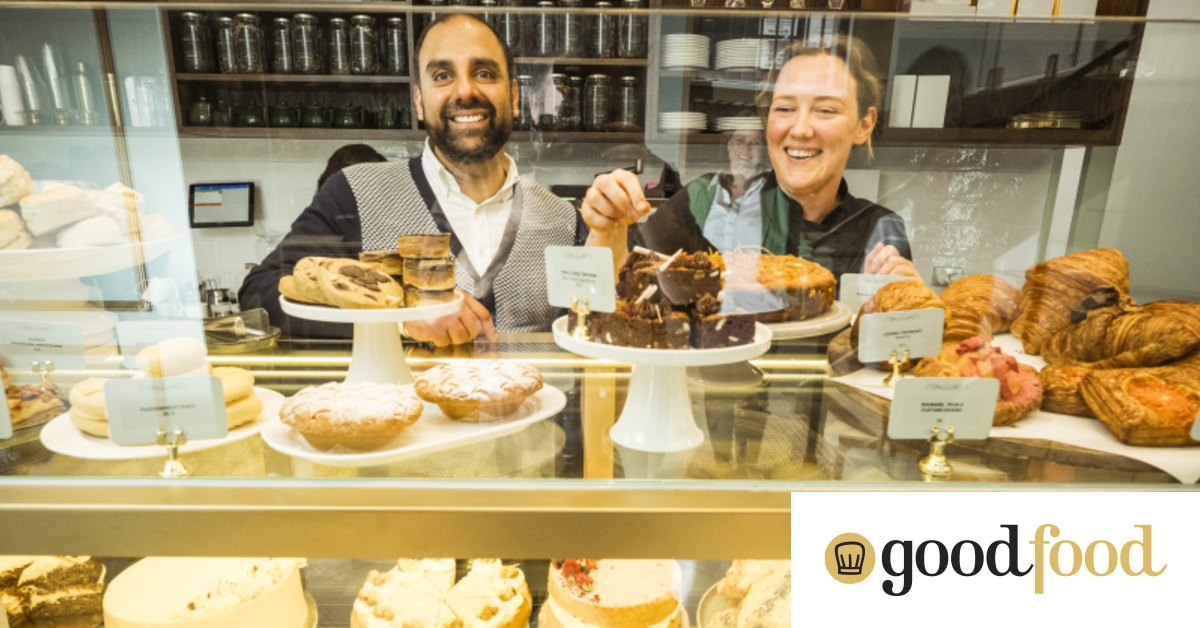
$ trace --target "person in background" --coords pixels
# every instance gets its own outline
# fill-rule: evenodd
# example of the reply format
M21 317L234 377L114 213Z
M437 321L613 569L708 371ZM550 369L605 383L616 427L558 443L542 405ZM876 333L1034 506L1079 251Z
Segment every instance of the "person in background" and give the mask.
M278 305L278 282L302 257L314 255L353 257L363 250L395 250L398 235L442 232L451 234L458 286L465 303L458 314L434 320L405 323L408 336L440 346L470 342L480 335L494 340L497 330L546 331L559 312L548 304L544 279L546 246L584 244L588 230L574 207L531 180L520 178L515 161L504 152L519 104L511 54L485 22L473 14L442 14L425 28L418 40L412 98L417 117L424 122L428 137L422 155L408 161L355 165L330 176L279 246L246 279L239 296L245 301L267 308L273 319L283 321L296 334L349 337L350 325L320 326L285 318Z
M862 41L840 36L826 43L795 42L782 50L768 89L758 95L759 116L764 120L767 152L773 170L765 177L761 194L761 246L775 254L793 254L818 262L838 276L850 272L899 275L920 278L915 268L902 217L877 204L851 196L843 176L852 147L865 145L870 152L870 138L876 124L882 91L872 54ZM620 262L627 254L629 227L646 217L645 223L636 225L633 241L663 252L716 249L686 200L671 200L654 214L631 173L619 170L596 178L580 208L595 241L611 245Z
M723 251L746 247L756 248L762 246L762 213L764 185L767 177L764 168L765 141L761 130L726 131L726 149L729 165L728 171L708 173L688 183L684 189L668 201L669 211L677 211L679 206L687 206L698 225L702 225L703 236L715 248Z
M318 178L317 183L318 191L330 176L349 166L361 163L373 163L384 162L388 160L373 148L365 144L349 144L339 148L330 156L325 169Z

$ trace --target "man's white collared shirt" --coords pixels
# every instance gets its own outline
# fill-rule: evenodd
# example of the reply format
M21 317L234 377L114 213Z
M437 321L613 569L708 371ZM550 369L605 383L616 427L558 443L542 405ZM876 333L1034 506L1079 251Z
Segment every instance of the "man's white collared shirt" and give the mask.
M477 273L484 274L498 252L512 210L515 186L519 178L515 162L505 152L506 178L502 186L495 194L478 204L462 192L456 179L439 160L427 141L421 157L422 169L443 212Z

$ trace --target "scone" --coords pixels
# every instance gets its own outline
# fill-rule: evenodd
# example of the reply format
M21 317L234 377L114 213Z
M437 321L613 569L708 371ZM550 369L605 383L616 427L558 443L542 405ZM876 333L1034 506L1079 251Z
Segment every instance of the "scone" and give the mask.
M32 238L26 229L23 221L17 213L9 209L0 209L0 249L8 249L15 250L28 248L32 242Z
M363 263L356 260L336 259L321 267L318 280L321 293L328 303L337 307L352 309L365 309L398 308L404 306L404 294L402 288L392 277L381 272L372 264Z
M338 447L359 451L369 451L385 445L420 417L424 406L410 391L397 385L361 382L357 383L331 383L306 388L284 402L280 412L281 420L298 431L312 447L323 451Z
M516 411L528 397L539 391L543 385L543 378L536 368L526 364L496 360L465 360L442 364L429 369L416 378L414 389L421 399L436 404L449 418L468 421L484 421L505 416Z
M210 374L207 363L207 350L204 342L196 338L180 336L161 341L138 352L136 359L137 367L151 377L190 376L202 376Z
M7 155L0 155L0 207L16 204L32 192L33 186L31 177L22 165Z

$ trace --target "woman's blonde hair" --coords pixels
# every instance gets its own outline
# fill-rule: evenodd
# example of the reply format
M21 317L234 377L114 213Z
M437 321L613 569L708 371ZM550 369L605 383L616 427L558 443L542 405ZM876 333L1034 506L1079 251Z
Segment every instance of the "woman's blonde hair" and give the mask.
M766 128L775 85L782 68L793 58L826 54L841 59L846 65L855 84L859 119L865 117L871 107L881 110L882 90L877 63L869 47L860 39L850 36L839 35L828 39L795 41L778 51L768 80L755 97L759 115ZM868 137L867 144L868 155L873 156L871 141Z

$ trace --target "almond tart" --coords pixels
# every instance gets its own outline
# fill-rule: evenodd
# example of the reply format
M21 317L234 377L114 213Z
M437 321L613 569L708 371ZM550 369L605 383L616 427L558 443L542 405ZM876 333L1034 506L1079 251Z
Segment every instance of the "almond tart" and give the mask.
M429 369L416 378L414 389L421 399L438 405L442 412L452 419L472 422L485 421L505 416L517 411L527 398L540 390L544 380L536 368L526 364L497 360L465 360L442 364Z
M284 402L279 415L283 423L297 430L310 445L319 450L325 451L338 447L356 451L368 451L380 448L392 440L420 417L424 405L409 390L398 385L365 382L351 383L330 382L319 386L305 388Z

